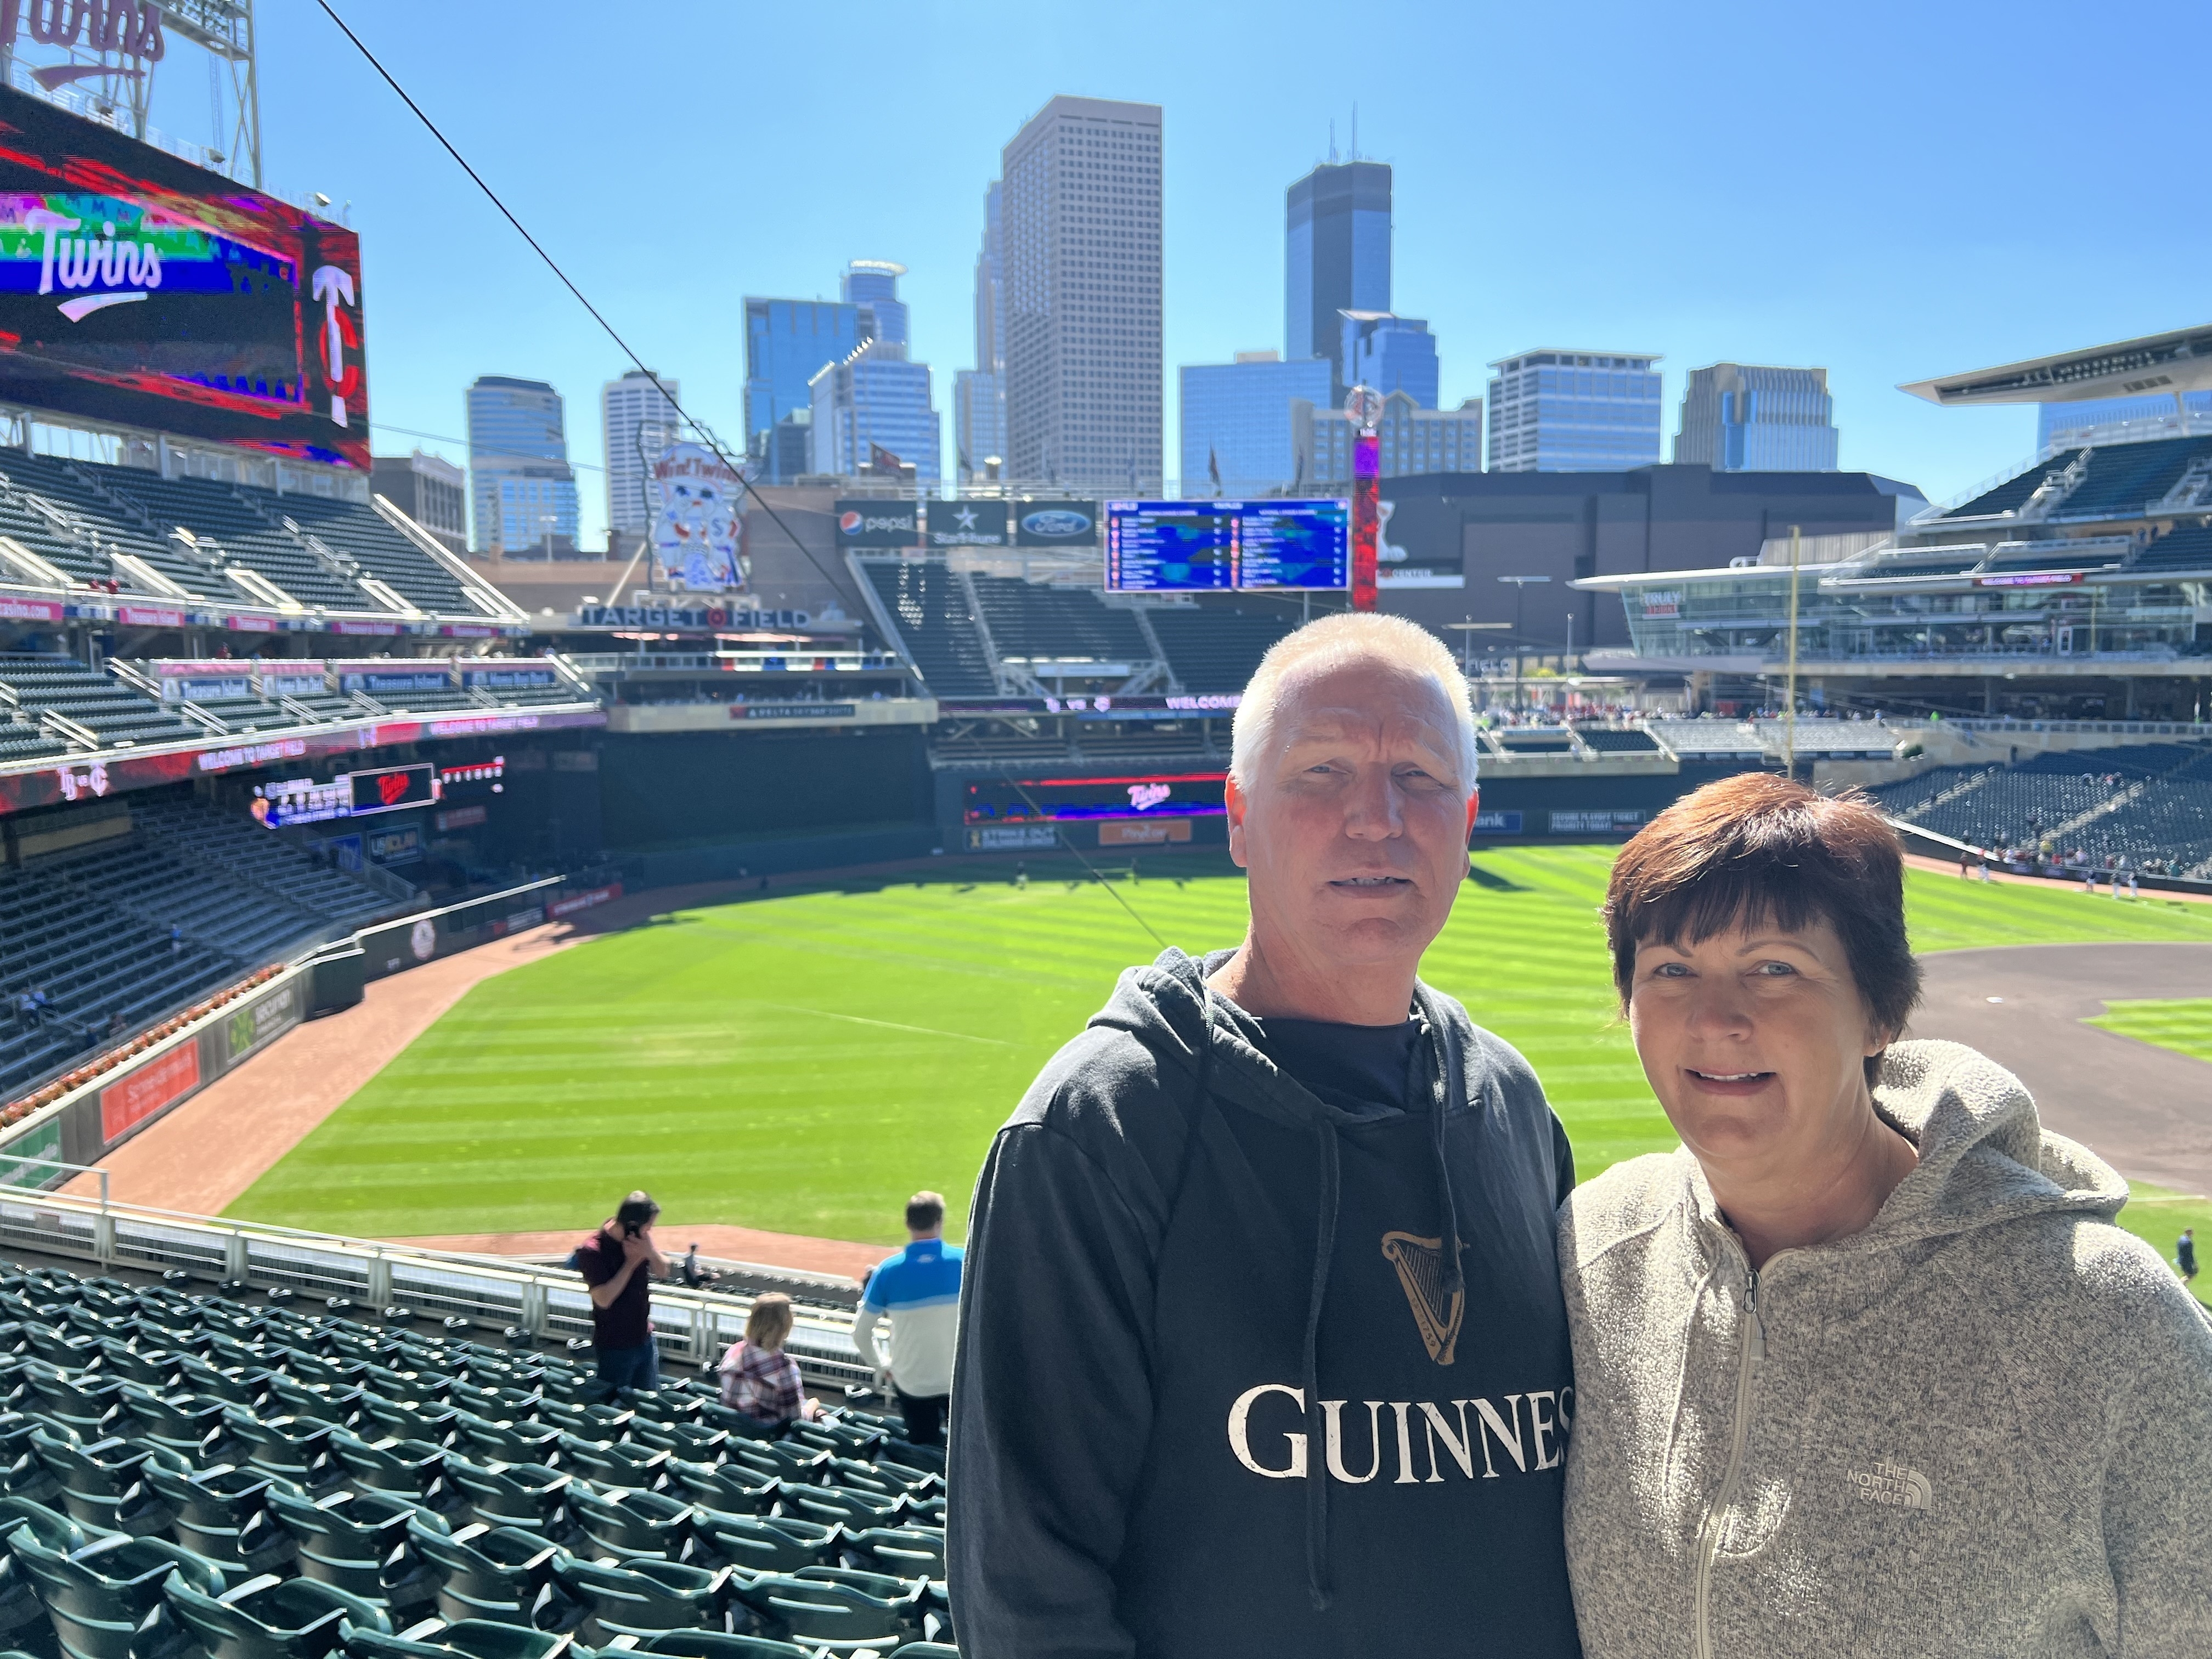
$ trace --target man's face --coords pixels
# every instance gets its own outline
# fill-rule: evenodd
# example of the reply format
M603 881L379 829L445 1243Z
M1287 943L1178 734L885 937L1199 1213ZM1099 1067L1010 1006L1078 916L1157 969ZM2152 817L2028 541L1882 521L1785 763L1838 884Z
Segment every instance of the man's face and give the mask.
M1412 967L1444 924L1464 878L1471 781L1462 778L1455 716L1442 688L1430 678L1371 657L1294 676L1283 688L1266 744L1254 758L1248 788L1231 779L1227 796L1231 854L1248 872L1255 934L1263 950L1303 959L1314 972L1340 973L1366 966Z

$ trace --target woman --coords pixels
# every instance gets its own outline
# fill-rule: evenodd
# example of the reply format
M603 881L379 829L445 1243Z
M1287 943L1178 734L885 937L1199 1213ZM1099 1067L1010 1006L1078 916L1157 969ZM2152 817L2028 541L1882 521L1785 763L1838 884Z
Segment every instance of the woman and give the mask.
M805 1394L798 1363L783 1349L793 1327L793 1304L787 1294L767 1291L756 1298L749 1313L744 1338L729 1347L720 1364L722 1402L744 1416L751 1426L765 1436L778 1435L795 1419L818 1418L820 1403Z
M2127 1186L2085 1148L2043 1130L2021 1084L1978 1053L1944 1042L1897 1042L1919 993L1905 927L1901 848L1870 801L1749 774L1704 787L1656 818L1616 860L1605 912L1617 985L1645 1072L1684 1146L1616 1166L1578 1190L1562 1210L1561 1250L1578 1389L1566 1493L1568 1553L1579 1623L1589 1659L1668 1656L2212 1655L2212 1323L2152 1250L2112 1224Z

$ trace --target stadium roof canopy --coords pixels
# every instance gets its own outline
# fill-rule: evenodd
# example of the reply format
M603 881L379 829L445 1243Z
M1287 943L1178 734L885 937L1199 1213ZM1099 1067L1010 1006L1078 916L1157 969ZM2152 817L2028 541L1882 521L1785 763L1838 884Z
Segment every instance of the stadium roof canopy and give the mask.
M1899 389L1947 408L1988 404L2058 403L2131 395L2177 394L2212 386L2212 324L2007 365L1903 385Z

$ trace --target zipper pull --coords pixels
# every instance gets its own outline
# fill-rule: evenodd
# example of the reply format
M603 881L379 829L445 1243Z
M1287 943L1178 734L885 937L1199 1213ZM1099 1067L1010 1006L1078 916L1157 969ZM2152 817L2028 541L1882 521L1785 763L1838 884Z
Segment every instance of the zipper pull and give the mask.
M1753 1362L1763 1361L1765 1357L1765 1340L1763 1323L1757 1307L1759 1273L1756 1269L1748 1269L1747 1273L1744 1309L1749 1320L1749 1352Z

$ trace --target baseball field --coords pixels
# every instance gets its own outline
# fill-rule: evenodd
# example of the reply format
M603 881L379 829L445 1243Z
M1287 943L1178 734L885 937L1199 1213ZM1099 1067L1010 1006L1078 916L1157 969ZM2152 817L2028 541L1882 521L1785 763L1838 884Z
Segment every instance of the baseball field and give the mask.
M378 1237L591 1227L623 1188L648 1187L672 1216L848 1240L894 1242L904 1194L933 1186L952 1200L954 1235L988 1140L1044 1060L1102 1003L1117 971L1170 943L1194 951L1234 943L1245 920L1243 880L1222 861L1147 854L1137 876L1116 866L1109 891L1068 862L1032 859L1024 887L1001 862L909 878L786 891L671 915L574 946L480 984L242 1195L231 1214ZM1424 974L1529 1056L1571 1133L1581 1174L1674 1143L1614 1013L1597 908L1613 849L1593 846L1486 850ZM2088 900L2071 891L1977 884L1915 871L1909 896L1918 950L2075 941L2212 940L2212 905ZM2207 1035L2203 1006L2166 1005L2135 1018L2144 1039L2184 1048ZM2130 1210L2170 1255L2172 1233L2194 1218L2212 1235L2212 1210L2146 1194Z

